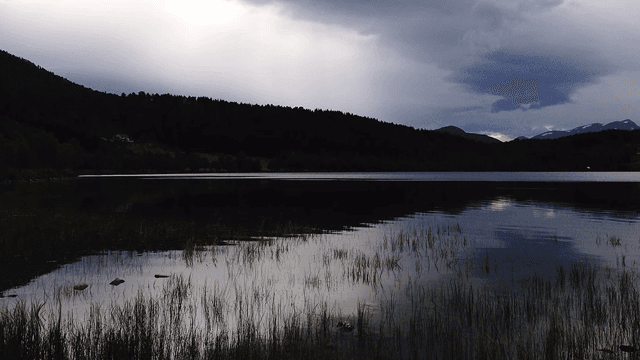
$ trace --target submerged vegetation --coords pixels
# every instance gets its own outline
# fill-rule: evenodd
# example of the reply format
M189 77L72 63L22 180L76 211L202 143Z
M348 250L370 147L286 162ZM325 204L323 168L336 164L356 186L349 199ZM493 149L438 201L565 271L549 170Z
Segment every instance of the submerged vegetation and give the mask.
M47 300L19 299L11 305L0 303L0 358L74 359L161 359L180 358L203 359L441 359L555 359L562 358L597 359L618 355L634 346L640 334L640 294L636 285L640 275L637 268L622 264L615 268L576 261L568 268L558 265L553 276L532 275L510 280L500 278L499 269L490 269L492 261L488 253L472 258L472 241L467 239L458 224L404 230L388 229L377 238L374 233L366 245L331 240L325 235L300 236L291 238L272 237L257 241L233 243L226 254L220 253L219 246L192 246L180 253L187 266L212 263L227 270L227 281L172 274L156 292L140 286L136 296L107 304L92 300L86 291L72 291L72 285L58 289ZM345 287L369 290L372 296L358 289L355 306L345 313L320 292L325 288L328 293ZM63 311L69 301L89 301L89 309L83 317ZM302 274L290 264L301 259L310 259ZM604 243L618 248L619 238L611 236Z

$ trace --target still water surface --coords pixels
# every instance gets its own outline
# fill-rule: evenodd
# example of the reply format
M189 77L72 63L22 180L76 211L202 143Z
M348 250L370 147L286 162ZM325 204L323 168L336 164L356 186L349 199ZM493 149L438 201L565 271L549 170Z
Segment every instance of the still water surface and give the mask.
M334 173L330 172L316 173L288 173L227 173L205 174L171 174L107 175L81 175L80 178L91 178L102 177L106 178L121 177L128 177L148 179L257 179L280 180L312 180L316 181L329 180L400 181L476 181L501 182L509 181L526 182L640 182L640 173L636 172L372 172Z
M518 279L533 275L552 276L560 264L566 268L574 261L637 267L640 262L640 225L638 221L640 194L637 173L301 173L261 174L196 174L82 177L70 187L48 188L79 199L64 199L84 211L115 211L153 217L172 216L205 217L222 212L234 218L262 216L284 219L314 221L325 233L256 243L230 241L231 245L203 247L188 255L180 248L166 251L126 252L113 249L79 259L33 279L27 284L4 291L19 297L0 299L0 303L9 306L21 299L52 302L57 294L63 294L63 311L82 322L92 304L119 304L141 292L160 295L168 282L186 279L191 282L191 299L201 299L204 293L218 292L230 308L243 299L252 302L257 316L278 303L284 313L303 312L326 304L337 319L354 321L359 303L367 309L374 324L391 317L401 319L403 308L409 307L417 288L446 283L452 276L462 274L475 284L501 284L515 288ZM398 244L398 238L424 238L429 227L437 241L429 248L412 249L409 244ZM377 256L382 265L379 270L357 270L362 261L374 263ZM70 291L70 287L81 282L89 283L89 288L81 293ZM117 276L126 282L116 287L108 284ZM232 329L237 320L230 314L225 323ZM154 278L156 274L173 275L169 278ZM608 242L612 237L619 240L619 246Z

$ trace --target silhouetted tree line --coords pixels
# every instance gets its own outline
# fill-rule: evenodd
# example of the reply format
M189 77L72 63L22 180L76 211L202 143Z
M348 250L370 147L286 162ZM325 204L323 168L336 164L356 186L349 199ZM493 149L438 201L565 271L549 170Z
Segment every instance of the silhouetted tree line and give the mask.
M53 166L88 169L184 171L187 167L192 169L207 168L231 171L256 171L261 168L257 160L248 160L247 155L270 158L270 170L419 171L534 171L586 170L588 165L593 170L628 170L635 166L639 133L618 131L581 135L552 140L522 140L499 144L484 144L453 135L382 122L375 119L337 111L237 103L203 97L150 94L144 92L116 95L95 91L72 83L28 61L0 50L0 115L4 118L3 123L27 124L33 133L15 137L11 131L3 132L3 147L12 149L4 155L4 166L20 167ZM123 146L101 140L119 133L127 134L137 142L153 141L178 150L175 159L167 155L133 154ZM226 153L215 163L210 163L193 152Z
M261 171L259 162L249 159L242 153L235 157L226 155L221 156L219 160L210 162L195 153L186 154L179 151L175 151L175 158L166 153L144 153L136 154L127 149L127 144L107 141L100 139L92 145L92 153L85 150L77 139L73 138L64 143L60 142L54 135L41 129L0 116L0 178L9 177L9 168L20 169L78 169L98 171L105 170L136 172L141 170L179 172L183 172L187 167L193 171L203 168L239 172L250 172Z

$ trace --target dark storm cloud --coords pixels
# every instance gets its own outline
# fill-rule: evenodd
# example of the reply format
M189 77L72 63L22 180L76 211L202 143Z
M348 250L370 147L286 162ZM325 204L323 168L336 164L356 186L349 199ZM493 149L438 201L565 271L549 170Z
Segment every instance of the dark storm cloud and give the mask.
M577 51L569 56L567 54L557 55L550 51L534 54L531 50L523 51L500 50L486 55L480 60L469 66L460 69L450 77L451 81L463 84L470 90L477 93L487 92L506 97L492 104L492 113L520 108L526 111L527 107L519 107L518 104L531 104L530 108L539 108L566 103L570 101L570 96L578 87L594 83L602 76L610 74L614 70L613 66L601 60L596 56Z
M540 101L540 96L538 90L539 81L536 79L528 80L524 80L517 78L501 81L484 90L490 93L507 97L511 102L514 108L516 108L518 104L525 104Z
M242 2L255 5L280 4L282 12L292 17L313 21L336 24L358 30L362 33L379 35L381 41L388 45L394 44L398 47L406 50L413 49L423 57L433 57L442 59L446 62L450 61L453 54L436 54L435 49L460 47L464 34L472 30L478 30L489 33L503 29L523 20L522 14L544 11L562 4L562 0L544 0L510 1L503 4L497 4L486 1L470 0L430 0L426 1L404 0L395 1L329 0L242 0Z
M409 14L418 11L428 10L435 11L444 15L452 15L458 13L466 12L475 2L475 0L443 0L421 1L402 0L394 1L363 1L321 0L317 1L313 0L242 0L246 3L258 5L263 5L276 3L285 5L285 8L293 13L297 16L316 20L328 16L332 19L340 19L346 16L352 16L361 19L371 17L379 19L383 18Z
M399 1L345 1L335 0L293 1L283 0L274 3L284 4L283 8L292 16L315 21L338 23L365 33L375 34L384 45L394 48L404 55L418 62L436 64L442 69L450 71L447 81L463 85L470 93L481 94L489 93L504 97L491 105L491 112L509 111L519 108L525 110L567 103L575 89L596 82L599 77L612 73L613 69L596 54L583 50L566 48L559 52L540 41L531 41L512 34L511 30L527 20L525 15L542 12L561 5L562 1L550 0L497 3L473 0ZM525 40L521 49L515 46L506 46L517 40ZM254 4L273 3L266 0L245 0Z

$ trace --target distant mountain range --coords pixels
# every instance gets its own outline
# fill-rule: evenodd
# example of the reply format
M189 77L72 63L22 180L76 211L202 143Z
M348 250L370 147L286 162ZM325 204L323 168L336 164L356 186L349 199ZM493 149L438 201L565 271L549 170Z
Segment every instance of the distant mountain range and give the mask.
M640 129L639 126L629 119L613 122L603 125L599 123L595 123L588 125L580 126L570 130L562 131L548 131L532 137L531 139L555 139L582 133L597 132L608 130L635 130ZM515 140L524 140L528 139L527 137L521 136Z
M484 143L493 144L501 143L501 141L486 135L483 135L471 133L467 133L463 130L454 126L448 126L435 130L435 132L446 133L452 135L459 136L469 140L472 140Z

